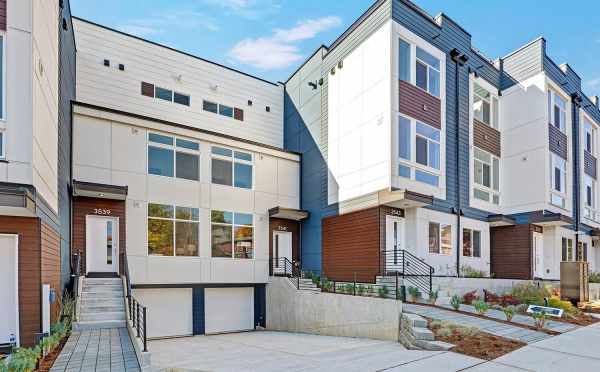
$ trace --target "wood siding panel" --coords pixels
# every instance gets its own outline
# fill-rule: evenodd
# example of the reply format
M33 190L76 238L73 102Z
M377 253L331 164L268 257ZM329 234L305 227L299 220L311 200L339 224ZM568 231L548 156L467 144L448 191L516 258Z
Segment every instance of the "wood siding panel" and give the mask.
M528 224L523 225L507 226L490 228L491 271L496 278L505 279L522 279L527 280L532 279L532 225Z
M474 145L479 148L483 150L493 154L498 157L502 156L501 155L501 136L499 131L486 124L482 123L477 120L473 120L473 137Z
M0 0L0 30L5 31L7 30L7 1L5 0Z
M94 209L101 209L110 210L110 215L102 215L102 217L118 217L119 221L119 253L126 253L126 228L125 205L124 201L84 197L76 197L73 201L73 235L71 244L73 252L79 251L81 255L82 269L84 274L86 271L86 215L97 215ZM123 264L119 255L119 265ZM120 265L120 270L124 269Z
M60 236L58 232L50 227L50 226L42 221L41 226L40 246L41 252L41 284L50 284L50 288L55 290L57 297L57 301L53 304L51 304L50 313L51 317L50 318L51 324L56 322L58 319L59 306L61 295L61 261Z
M375 207L342 215L324 218L322 220L322 275L328 278L340 281L353 281L356 272L356 279L363 282L373 282L379 271L380 227L380 217L379 208Z
M399 83L399 111L417 120L435 127L441 130L441 103L438 98L407 82L400 80Z
M40 264L41 260L40 241L40 218L34 218L7 216L0 216L0 233L17 234L19 239L18 253L19 309L20 340L21 346L33 346L35 341L35 334L40 332L41 328L41 268Z
M568 159L568 140L567 136L552 124L548 124L549 130L549 149L554 153L562 158L566 160Z
M588 175L596 179L597 177L597 160L593 155L586 151L584 151L584 172Z
M271 218L269 222L269 259L274 258L272 257L273 249L273 233L277 231L292 232L292 257L293 261L298 262L300 261L299 242L299 235L300 231L298 222L284 219Z

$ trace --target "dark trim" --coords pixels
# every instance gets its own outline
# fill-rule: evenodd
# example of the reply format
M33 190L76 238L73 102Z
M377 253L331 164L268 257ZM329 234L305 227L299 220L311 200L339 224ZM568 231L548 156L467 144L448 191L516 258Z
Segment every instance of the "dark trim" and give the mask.
M501 214L493 214L488 216L487 221L489 223L493 223L498 222L508 224L508 225L512 225L516 224L516 220L512 217Z
M552 222L563 222L566 224L571 224L574 222L572 218L566 215L559 213L550 212L544 211L537 211L532 213L530 224L536 224Z
M98 183L88 182L73 180L72 186L72 190L73 196L79 196L77 191L81 189L81 190L94 192L101 193L112 194L126 196L128 193L128 186L121 186L104 184Z
M310 215L309 211L299 209L289 208L283 208L278 206L268 210L269 216L270 217L274 218L289 219L290 218L286 218L278 216L277 215L282 212L286 212L287 211L304 215L305 216L298 218L300 219L292 219L295 221L301 221L307 219Z
M0 163L4 163L8 164L10 162L8 160L4 159L0 159Z
M175 49L171 47L146 39L103 25L97 23L89 20L74 16L72 18L119 34L133 38L137 40L141 41L175 52L201 61L226 69L271 85L275 86L279 86L279 84L261 78L235 69L200 57L180 50Z
M161 124L188 130L219 137L265 148L285 153L301 156L301 153L287 150L275 146L264 144L258 142L224 134L190 126L161 119L159 119L143 115L119 110L82 102L76 101L72 101L72 106L79 106L83 107L131 117L138 119L147 120Z
M167 283L160 284L132 284L132 289L162 289L185 288L228 288L251 287L263 286L267 283Z

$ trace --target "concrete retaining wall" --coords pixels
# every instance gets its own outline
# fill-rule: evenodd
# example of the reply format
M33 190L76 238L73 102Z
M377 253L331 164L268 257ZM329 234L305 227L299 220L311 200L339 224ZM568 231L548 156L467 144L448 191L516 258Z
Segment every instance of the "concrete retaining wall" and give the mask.
M510 291L513 286L524 283L539 283L543 285L555 287L561 287L559 282L524 280L502 279L471 278L433 277L433 286L434 290L438 288L440 289L440 296L446 296L450 297L456 294L461 296L470 291L476 290L480 296L483 296L483 288L496 294L503 294Z
M267 330L273 330L299 332L332 336L361 337L381 340L398 341L402 303L397 300L305 291L298 291L291 284L287 278L272 278L267 286Z

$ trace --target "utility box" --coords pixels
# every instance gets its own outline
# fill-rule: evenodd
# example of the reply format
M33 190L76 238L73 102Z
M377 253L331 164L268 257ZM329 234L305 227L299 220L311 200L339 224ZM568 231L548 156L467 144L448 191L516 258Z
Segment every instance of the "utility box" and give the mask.
M573 302L585 302L589 301L589 286L588 279L589 263L582 261L568 262L564 261L560 263L560 280L561 298Z

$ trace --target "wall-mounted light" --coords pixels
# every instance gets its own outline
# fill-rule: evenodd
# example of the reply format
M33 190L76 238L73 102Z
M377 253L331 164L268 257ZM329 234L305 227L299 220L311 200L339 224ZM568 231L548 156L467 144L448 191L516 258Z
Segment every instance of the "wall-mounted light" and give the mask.
M340 60L337 65L339 69L342 69L343 67L343 60Z
M252 106L253 105L253 101L252 100L248 100L247 103L248 106Z
M312 82L308 82L308 85L314 90L318 89L317 88L317 83L310 81Z
M125 70L125 66L124 64L120 64L119 63L118 68L120 71L124 71Z
M335 67L332 67L330 71L331 76L332 75L335 75Z
M324 81L323 78L320 78L318 81L319 86L322 86Z

